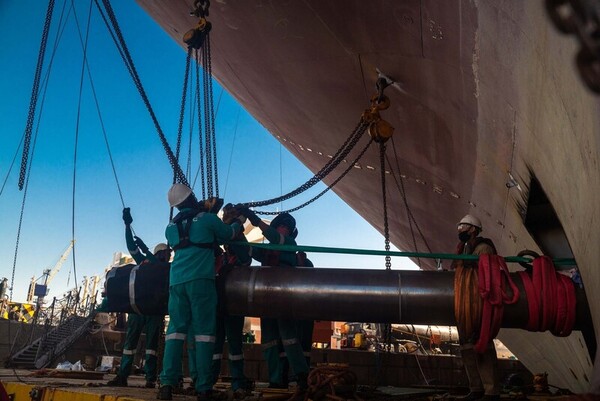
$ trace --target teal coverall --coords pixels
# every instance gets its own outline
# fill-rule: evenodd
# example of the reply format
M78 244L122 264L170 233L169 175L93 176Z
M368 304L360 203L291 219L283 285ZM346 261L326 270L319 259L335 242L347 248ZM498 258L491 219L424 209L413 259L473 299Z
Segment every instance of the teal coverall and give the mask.
M307 375L309 370L299 341L297 329L297 321L289 319L283 319L261 318L261 339L263 354L268 366L269 379L270 385L282 385L284 381L282 374L282 365L279 352L279 341L281 341L290 365L296 375ZM295 267L297 263L295 252L283 252L265 251L261 249L253 249L253 258L261 262L264 267L279 261L276 265L285 268ZM290 236L284 236L271 226L262 233L271 243L296 246L296 241Z
M164 316L159 316L141 315L130 313L128 315L126 336L119 370L117 374L120 378L125 379L130 375L134 357L137 348L138 342L142 332L146 333L146 344L144 369L146 382L156 382L157 376L157 351L160 334L163 328ZM151 252L143 253L134 242L132 232L130 227L126 225L126 237L127 247L131 255L138 265L150 262L154 262L157 260Z
M252 260L250 246L232 245L227 245L224 260L225 266L218 272L220 273L217 277L217 288L221 290L219 293L219 302L217 314L216 339L212 365L213 373L213 384L217 382L220 374L223 348L226 338L228 343L228 359L229 371L232 378L232 390L245 389L249 388L250 382L244 375L243 334L244 316L229 316L224 309L222 293L224 285L225 270L233 268L236 266L249 266ZM241 231L235 238L235 242L247 242L246 238Z
M197 392L206 393L212 389L212 359L215 340L216 318L215 259L214 250L207 245L233 239L240 230L240 224L225 225L215 214L200 212L196 214L192 209L184 208L167 226L165 234L170 246L176 250L170 271L169 315L170 319L166 335L163 369L160 376L161 385L176 387L182 374L181 364L184 340L191 328L195 341L195 358L197 374L195 386ZM189 226L189 243L183 247L178 246L182 240L179 235L181 227ZM179 228L176 221L180 221Z

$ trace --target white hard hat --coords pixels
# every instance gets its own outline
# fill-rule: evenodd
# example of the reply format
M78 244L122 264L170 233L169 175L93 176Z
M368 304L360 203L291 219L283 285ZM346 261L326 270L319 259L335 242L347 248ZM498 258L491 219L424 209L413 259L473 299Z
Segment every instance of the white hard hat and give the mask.
M169 246L167 244L163 243L159 243L154 247L153 254L155 255L159 252L165 250L169 250Z
M480 220L476 217L471 215L467 215L462 218L458 224L458 225L463 224L468 224L477 227L481 232L483 229L482 224Z
M175 207L182 203L185 200L192 194L192 190L187 186L183 184L177 183L170 188L168 195L168 201L171 207Z

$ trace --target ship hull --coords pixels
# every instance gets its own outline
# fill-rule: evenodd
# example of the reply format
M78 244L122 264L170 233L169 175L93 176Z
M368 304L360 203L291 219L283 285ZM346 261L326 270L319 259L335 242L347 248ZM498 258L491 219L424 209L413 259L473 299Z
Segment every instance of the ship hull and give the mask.
M375 91L376 68L399 83L385 89L392 106L381 115L395 127L394 138L387 145L387 194L391 242L402 250L451 252L456 244L456 222L466 213L476 214L483 222L485 236L493 239L501 255L513 255L525 248L559 257L575 256L584 284L593 290L600 278L595 266L600 258L600 244L599 211L595 194L600 192L599 146L600 132L600 102L581 83L574 66L575 42L560 35L552 26L541 1L483 1L386 0L370 1L212 2L210 11L213 77L311 171L319 171L352 131ZM589 391L593 365L584 338L579 332L565 338L513 329L501 331L499 337L533 373L548 371L551 384L578 392ZM384 229L379 152L374 146L351 172L333 189L342 199L382 233ZM196 22L189 15L192 1L161 2L136 0L177 42ZM598 291L587 291L595 333L599 331L600 301ZM550 230L540 223L539 213L555 223ZM435 269L433 261L419 260L422 269ZM330 184L338 175L325 179Z

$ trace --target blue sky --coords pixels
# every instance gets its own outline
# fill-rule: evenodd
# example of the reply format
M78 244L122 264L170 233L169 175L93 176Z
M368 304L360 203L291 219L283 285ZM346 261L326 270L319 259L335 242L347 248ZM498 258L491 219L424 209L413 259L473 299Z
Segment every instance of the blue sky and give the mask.
M73 11L69 17L55 54L42 113L35 152L30 158L32 167L17 257L13 300L24 300L29 280L56 263L72 237L74 149L80 81L83 55ZM136 231L150 247L163 240L169 212L166 195L172 179L171 169L150 118L103 23L93 7L87 57L126 206L131 207ZM83 84L78 140L75 198L75 264L79 283L84 277L102 273L116 251L126 250L121 215L122 206L113 175L87 76ZM224 91L218 111L216 127L220 190L226 201L235 203L270 198L290 191L314 175L301 164ZM47 2L27 0L5 0L0 3L0 126L2 142L0 149L0 179L4 182L24 131ZM147 93L169 142L174 143L179 112L185 55L184 50L169 37L131 0L114 1L113 7ZM383 237L333 193L329 192L313 204L295 213L299 229L298 244L383 250ZM17 159L0 198L0 277L11 279L23 192L17 189L21 152L19 148ZM316 267L347 267L384 268L384 257L310 254ZM52 282L50 296L59 296L73 285L73 260L71 256ZM64 2L58 0L45 59L46 72L56 42L58 21ZM320 192L325 187L321 183L306 194L283 203L282 209L294 207ZM76 2L76 14L84 34L90 2L80 0ZM392 258L392 268L410 268L415 266L405 258ZM219 98L221 87L215 84L215 99ZM197 157L191 162L197 167Z

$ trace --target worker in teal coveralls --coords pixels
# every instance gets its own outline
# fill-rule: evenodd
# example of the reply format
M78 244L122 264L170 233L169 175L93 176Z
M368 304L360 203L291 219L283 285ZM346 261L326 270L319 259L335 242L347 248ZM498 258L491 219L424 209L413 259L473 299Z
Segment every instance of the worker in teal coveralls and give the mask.
M116 377L108 382L108 386L127 386L127 379L131 372L134 356L142 330L146 335L145 363L144 368L146 381L145 388L154 388L157 376L157 352L159 337L163 327L164 316L139 315L131 312L128 316L126 336L119 370ZM131 228L132 219L129 207L123 209L123 218L125 225L125 232L127 247L131 255L138 265L159 261L169 262L172 250L163 242L155 246L154 252L150 252L148 248L140 238L133 236Z
M235 398L244 398L252 388L252 383L244 376L243 334L244 316L236 316L228 315L225 309L224 288L224 281L228 272L237 266L250 266L252 259L250 246L232 244L225 246L225 252L223 260L223 265L217 272L217 284L218 298L217 319L215 348L213 355L213 384L217 382L220 374L223 347L226 339L228 343L228 358L229 372L232 378L231 387ZM240 218L238 210L234 208L232 204L228 204L223 209L223 223L230 224ZM233 241L248 243L242 230Z
M240 232L242 225L238 221L229 225L222 222L215 214L206 212L198 203L190 188L182 184L174 184L169 191L168 200L171 207L175 207L180 211L168 225L165 233L169 244L176 251L170 270L169 314L170 319L166 335L163 369L160 375L161 385L157 399L172 399L172 391L179 383L182 372L181 364L184 340L191 326L195 340L196 350L195 355L197 374L195 385L198 400L203 401L210 399L212 390L212 361L215 338L217 298L215 284L215 263L214 244L233 239Z
M308 367L298 336L296 321L289 319L279 319L261 318L261 330L263 354L268 364L270 387L281 387L283 382L278 343L280 338L283 345L287 358L295 374L298 388L295 398L303 398L307 388ZM295 246L296 221L289 213L281 213L268 225L264 222L250 209L241 207L240 212L255 226L260 228L263 234L270 243ZM259 260L263 266L277 266L285 268L291 268L297 265L296 252L275 251L260 249L253 249L253 258Z

